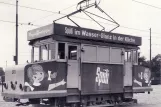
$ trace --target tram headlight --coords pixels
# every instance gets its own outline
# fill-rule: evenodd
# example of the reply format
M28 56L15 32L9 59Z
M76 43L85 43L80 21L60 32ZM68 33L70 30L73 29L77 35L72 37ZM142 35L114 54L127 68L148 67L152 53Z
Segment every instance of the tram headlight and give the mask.
M16 89L16 85L12 83L14 82L11 81L11 87L14 91Z
M23 92L23 88L22 84L19 84L20 91L21 89Z
M4 88L7 89L8 89L8 87L7 83L3 83Z

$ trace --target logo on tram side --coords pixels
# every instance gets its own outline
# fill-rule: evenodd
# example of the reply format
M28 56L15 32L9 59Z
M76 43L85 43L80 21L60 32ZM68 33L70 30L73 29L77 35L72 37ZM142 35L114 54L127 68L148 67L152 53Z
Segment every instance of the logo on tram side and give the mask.
M101 84L107 84L105 85L109 84L109 70L107 69L103 69L102 72L100 67L97 67L96 76L96 80L95 78L96 84L97 82L99 87Z

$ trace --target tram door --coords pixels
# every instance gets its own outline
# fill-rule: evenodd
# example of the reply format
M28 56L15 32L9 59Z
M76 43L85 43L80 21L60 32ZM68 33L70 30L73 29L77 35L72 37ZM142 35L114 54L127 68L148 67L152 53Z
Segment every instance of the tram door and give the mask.
M125 53L125 58L124 71L124 87L128 86L132 86L132 82L133 84L132 79L132 51L130 50L126 50Z
M68 63L67 72L67 88L79 88L79 75L80 69L79 64L80 66L79 62L80 54L80 45L70 44L68 44L67 47L68 52L67 65Z

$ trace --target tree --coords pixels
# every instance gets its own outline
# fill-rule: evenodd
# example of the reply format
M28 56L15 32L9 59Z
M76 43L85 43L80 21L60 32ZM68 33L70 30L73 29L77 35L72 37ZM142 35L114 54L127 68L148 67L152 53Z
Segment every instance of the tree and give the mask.
M0 67L0 76L3 76L5 74L3 69L4 68Z
M141 65L145 67L148 67L149 69L150 65L150 61L146 61L146 60L145 56L142 56L138 58L138 62L140 66Z
M160 84L161 80L161 54L156 55L153 59L152 57L151 66L151 70L153 79L152 84Z
M5 73L2 67L0 67L0 84L3 80L4 83L5 78L5 76L4 78Z
M149 60L146 60L145 56L139 57L138 61L140 66L141 64L142 66L150 68L151 66L152 78L152 84L160 84L161 80L161 54L160 54L156 55L156 56L152 58L151 62L151 64Z
M152 68L152 72L160 72L161 66L161 54L159 54L155 56L152 60L151 64Z

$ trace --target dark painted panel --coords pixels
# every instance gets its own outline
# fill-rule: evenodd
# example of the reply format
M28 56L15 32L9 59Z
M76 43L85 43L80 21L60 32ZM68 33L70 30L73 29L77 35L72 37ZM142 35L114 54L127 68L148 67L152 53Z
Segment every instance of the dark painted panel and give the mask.
M147 87L151 85L151 71L149 70L150 69L142 66L134 66L133 70L134 68L133 75L134 75L133 80L133 86L136 87Z
M111 65L112 74L110 80L110 85L111 93L123 92L123 65Z
M25 67L25 91L43 91L60 90L65 90L66 88L66 63L58 62L54 62L54 61L52 62L47 62L35 64L30 64Z
M121 65L115 65L99 64L91 64L83 63L82 66L82 93L95 93L97 94L102 92L109 93L109 91L112 92L116 93L117 92L122 92L123 90L123 66Z

